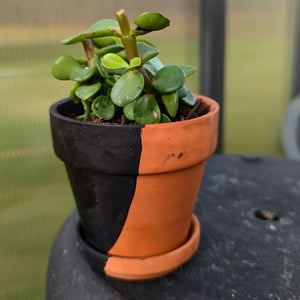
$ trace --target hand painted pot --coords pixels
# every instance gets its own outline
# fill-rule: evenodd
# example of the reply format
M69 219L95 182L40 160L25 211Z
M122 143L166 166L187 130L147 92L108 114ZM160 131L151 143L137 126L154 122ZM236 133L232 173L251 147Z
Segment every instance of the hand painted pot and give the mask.
M201 96L203 103L210 106L209 112L205 115L195 119L180 122L150 125L128 125L96 124L74 120L68 116L80 113L81 107L68 99L61 100L50 107L50 115L54 149L57 155L65 164L72 188L80 218L82 239L80 245L85 243L89 250L85 249L84 253L101 253L100 258L106 257L103 269L107 275L127 279L142 279L155 277L167 273L176 268L190 258L198 247L200 231L199 223L193 214L194 207L203 174L206 159L214 152L216 146L219 108L217 103L211 99ZM168 266L162 266L165 260ZM140 265L142 260L145 265Z

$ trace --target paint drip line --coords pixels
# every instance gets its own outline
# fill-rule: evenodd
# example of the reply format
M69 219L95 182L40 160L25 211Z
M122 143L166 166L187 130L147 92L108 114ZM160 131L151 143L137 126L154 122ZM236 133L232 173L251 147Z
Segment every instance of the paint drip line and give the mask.
M28 157L33 155L46 154L53 152L53 151L52 147L48 146L47 147L33 148L26 148L12 149L1 151L0 152L0 160L4 160L11 159Z

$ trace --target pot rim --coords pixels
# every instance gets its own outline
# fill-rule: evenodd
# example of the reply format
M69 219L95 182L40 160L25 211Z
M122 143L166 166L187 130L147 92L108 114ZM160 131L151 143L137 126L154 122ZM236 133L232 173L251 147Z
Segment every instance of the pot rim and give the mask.
M83 124L86 126L92 126L124 128L137 127L141 128L147 126L154 126L158 126L165 129L169 127L178 126L185 126L189 124L197 123L200 119L202 120L210 118L217 112L219 111L219 104L214 100L208 97L201 95L196 94L196 98L204 102L207 106L210 105L210 110L206 114L199 117L193 119L173 122L168 123L146 124L126 124L106 123L102 124L89 122L83 122L64 115L58 112L58 108L60 105L73 101L69 97L63 99L56 102L51 105L49 110L51 115L59 119L70 122L79 124Z

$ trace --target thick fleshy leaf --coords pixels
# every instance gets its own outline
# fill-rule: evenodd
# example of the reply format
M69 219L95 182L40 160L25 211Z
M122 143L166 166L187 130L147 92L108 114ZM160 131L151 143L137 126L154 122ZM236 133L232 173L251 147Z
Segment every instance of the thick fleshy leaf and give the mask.
M108 36L104 37L96 38L92 39L93 44L96 48L100 49L108 46L117 44L116 39L115 37Z
M185 75L183 71L180 67L173 65L169 65L171 66L166 66L158 71L155 75L152 80L152 86L157 90L164 93L170 93L179 89L182 87L186 78Z
M178 96L177 92L172 92L174 93L167 94L163 94L162 97L162 101L164 104L168 112L171 117L175 117L177 113L178 107Z
M95 66L93 66L89 68L83 68L73 71L70 75L70 79L74 81L82 82L87 80L91 78L96 72L97 71L97 67Z
M124 68L120 68L122 69L106 69L110 76L112 76L116 75L121 76L124 72Z
M181 88L177 90L178 96L178 98L182 98L186 96L187 96L188 89L184 86L181 87Z
M140 57L134 57L130 62L130 64L128 68L131 69L135 68L140 66L142 62Z
M148 45L147 43L143 42L137 42L137 45L139 56L142 59L143 63L144 63L150 59L158 55L159 54L159 50L155 48Z
M180 99L181 102L186 105L190 106L194 106L196 102L196 97L194 93L189 90L188 91L186 96Z
M158 70L162 69L164 66L164 65L160 60L159 58L155 57L154 57L146 62L148 63L146 64L151 64L153 66Z
M166 115L162 113L161 118L161 123L171 123L171 119Z
M102 37L113 36L120 36L119 25L115 20L108 19L104 19L104 20L97 21L97 22L90 26L86 32L78 34L78 35L70 37L60 42L65 45L69 45L84 41L86 39L94 39Z
M72 88L71 88L69 96L70 96L71 100L75 102L75 103L79 103L81 99L76 96L75 92L77 88L81 85L79 82L76 82Z
M144 29L150 31L160 30L170 25L170 20L166 18L160 14L155 12L147 12L142 14L137 17L134 23L141 29Z
M102 30L98 30L91 32L87 32L79 34L75 36L70 37L63 40L60 42L64 45L71 45L80 42L82 42L87 39L95 39L95 38L111 36L120 37L121 35L120 30L118 29L104 29Z
M91 25L86 31L87 32L93 32L98 30L113 29L119 29L119 25L118 22L112 19L104 19L100 20Z
M135 70L130 70L122 75L119 79L114 85L111 91L111 97L114 104L120 107L122 107L135 100L140 96L143 90L144 86L144 79L142 75L139 71Z
M98 82L90 85L82 85L77 88L75 92L75 95L82 100L85 101L92 97L93 96L99 91L101 87L101 83Z
M101 58L101 62L104 67L110 69L115 69L126 68L130 65L118 55L113 53L108 53Z
M139 38L137 38L136 41L139 42L143 42L150 46L154 48L156 48L154 44L145 39Z
M134 108L134 115L135 119L138 124L147 124L160 123L161 117L161 112L157 102L153 94L146 94L136 101Z
M99 72L103 78L108 78L109 76L109 75L105 68L102 64L99 58L95 53L94 55L94 61L97 68Z
M117 53L123 50L125 48L121 45L116 45L118 44L114 45L107 46L95 51L95 54L100 57L101 57L108 53Z
M129 60L127 54L125 50L121 51L117 54L127 62L129 63Z
M193 66L189 65L184 65L182 66L181 67L184 72L186 77L187 77L193 74L193 72L194 74L197 68Z
M130 120L134 120L134 108L136 101L134 101L124 106L123 111L124 114L126 118Z
M102 95L100 95L93 101L92 108L93 113L99 117L103 118L105 120L109 120L113 118L115 113L115 107L111 100L107 97Z
M153 66L149 64L144 64L143 66L147 73L150 79L152 80L152 79L157 72L157 69Z
M56 79L63 80L69 80L70 78L70 74L75 71L77 70L81 70L82 68L81 64L74 59L73 57L66 55L59 57L54 64L52 68L52 74Z
M87 65L88 63L88 59L85 57L80 57L82 58L77 58L76 61L80 63L82 65Z
M79 34L78 35L69 37L61 41L61 44L66 45L71 45L79 42L83 42L85 39L85 37L83 33Z
M145 68L147 72L151 79L152 78L153 78L156 73L165 66L163 64L157 57L153 57L153 58L149 60L144 64L144 68Z
M150 33L148 32L152 32L151 31L144 29L138 28L140 27L136 27L132 29L133 34L136 36L144 35Z

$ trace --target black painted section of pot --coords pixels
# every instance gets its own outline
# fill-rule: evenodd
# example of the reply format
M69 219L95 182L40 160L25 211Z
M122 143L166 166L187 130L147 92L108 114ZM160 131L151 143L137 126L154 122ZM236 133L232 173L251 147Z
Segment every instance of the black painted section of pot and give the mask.
M140 133L144 125L97 124L79 121L68 117L82 113L81 104L76 104L68 98L53 104L50 109L50 113L53 143L54 149L58 157L65 162L80 168L90 169L107 174L132 175L137 175L142 147Z
M87 243L84 237L84 234L81 226L79 221L76 226L76 238L77 246L81 254L86 260L90 266L93 271L99 274L104 274L104 269L107 261L109 257L103 253L100 252L95 249Z
M66 167L70 181L83 228L84 228L85 236L91 245L103 252L108 252L115 243L121 232L127 217L128 211L134 195L136 184L136 176L127 175L118 175L104 174L84 169L80 169L72 166L66 163Z
M51 124L54 149L58 157L62 159L65 163L85 235L89 243L101 251L106 252L113 246L122 230L125 221L134 195L142 148L141 141L141 129L144 125L129 125L97 124L75 120L70 117L82 113L82 107L68 99L64 99L52 105L50 109Z

